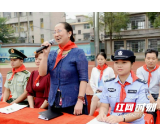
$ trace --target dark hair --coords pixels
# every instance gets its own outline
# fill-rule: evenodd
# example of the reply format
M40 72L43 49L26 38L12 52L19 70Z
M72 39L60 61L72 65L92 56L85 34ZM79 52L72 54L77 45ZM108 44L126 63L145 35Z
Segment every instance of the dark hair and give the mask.
M73 36L73 31L72 27L69 23L65 22L59 22L64 25L64 28L68 31L66 32L70 32L70 30L72 34L71 35L70 40L73 42L75 42L75 38Z
M43 51L41 51L35 54L35 58L38 58L39 55L43 53Z
M106 60L107 57L105 53L103 52L99 52L96 57L96 58L100 55L104 57Z
M158 58L158 51L154 49L147 49L145 52L145 58L147 54L150 53L155 53L157 58Z

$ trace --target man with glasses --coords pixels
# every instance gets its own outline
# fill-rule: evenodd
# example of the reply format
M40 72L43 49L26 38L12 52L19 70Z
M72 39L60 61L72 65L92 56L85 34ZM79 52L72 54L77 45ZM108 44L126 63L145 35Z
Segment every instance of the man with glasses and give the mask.
M141 66L143 67L138 68L136 73L137 77L139 77L141 79L146 80L144 81L148 82L148 88L150 89L148 89L150 93L150 96L148 97L150 101L150 103L156 103L157 101L157 110L160 110L160 96L159 92L160 88L159 90L160 82L160 68L158 64L157 65L158 61L158 51L154 49L147 49L145 53L145 65ZM154 124L156 122L156 118L157 116L156 111L154 112L148 112L148 113L153 115L154 120Z

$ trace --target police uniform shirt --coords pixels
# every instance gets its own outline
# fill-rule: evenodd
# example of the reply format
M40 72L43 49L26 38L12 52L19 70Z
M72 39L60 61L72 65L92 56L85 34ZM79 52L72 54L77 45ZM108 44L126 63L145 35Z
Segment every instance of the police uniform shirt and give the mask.
M3 82L3 78L0 72L0 99L1 101L2 93L2 88Z
M12 97L14 100L18 98L18 97L24 93L24 91L26 88L27 83L30 76L30 72L26 70L25 71L19 72L16 73L11 81L8 80L10 79L12 75L12 71L11 71L7 74L6 81L4 85L4 87L8 88L9 89L10 89ZM24 100L27 101L27 99Z
M159 94L159 89L160 85L159 87L160 81L160 66L158 69L151 73L152 77L150 79L149 92L152 94ZM137 77L146 81L147 83L148 81L149 71L148 73L145 69L144 71L143 65L142 67L138 68L136 74Z
M125 97L124 102L135 102L136 104L140 104L149 103L148 97L147 96L149 95L148 91L146 91L148 88L147 83L139 79L134 82L132 81L131 72L126 81L132 84L125 86L126 95L126 99ZM115 104L118 102L120 102L120 99L121 85L117 82L120 81L118 76L116 77L118 78L109 80L104 83L104 88L102 92L102 96L100 100L101 103L106 103L110 104L111 110L111 115L115 115L120 116L118 115L128 114L126 113L116 113L114 112ZM144 116L141 117L141 118L129 123L141 124L144 124Z

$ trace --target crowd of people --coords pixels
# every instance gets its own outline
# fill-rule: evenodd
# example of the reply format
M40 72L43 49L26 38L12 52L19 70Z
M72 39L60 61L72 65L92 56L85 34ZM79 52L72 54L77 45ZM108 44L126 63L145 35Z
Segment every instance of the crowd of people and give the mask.
M13 70L7 73L6 80L4 85L5 89L2 97L2 85L3 83L2 76L0 73L0 98L3 97L3 101L12 104L14 103L27 105L31 108L42 108L59 112L64 112L75 115L88 114L87 106L86 89L88 81L88 62L83 50L78 48L74 42L73 31L71 25L65 22L60 22L55 27L53 37L60 47L56 50L51 50L51 44L47 41L42 44L44 46L49 46L48 48L35 54L35 63L38 69L30 73L23 64L24 58L28 57L16 49L9 49L10 61ZM96 109L99 108L99 115L97 116L97 120L109 123L113 123L126 122L136 124L145 124L143 113L141 110L131 113L115 113L114 110L116 102L133 102L137 104L150 103L157 103L157 110L160 110L160 97L159 93L160 81L160 69L158 63L158 51L153 49L147 49L145 53L145 65L137 69L136 75L132 70L136 57L132 51L119 49L111 57L114 63L114 70L108 66L106 60L107 58L105 53L101 52L96 56L97 63L98 65L92 69L90 81L90 85L94 93L90 107L89 115L93 115ZM157 116L156 112L148 112L154 116L154 122L156 122ZM111 109L110 116L107 116L110 107Z

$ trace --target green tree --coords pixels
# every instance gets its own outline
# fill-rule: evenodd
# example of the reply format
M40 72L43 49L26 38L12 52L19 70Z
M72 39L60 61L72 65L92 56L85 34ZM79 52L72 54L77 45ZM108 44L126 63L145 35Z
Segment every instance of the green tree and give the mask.
M6 24L7 20L6 18L0 18L0 40L4 43L10 43L14 41L16 41L16 37L14 37L14 31L10 26Z
M129 14L125 12L104 12L102 15L102 17L105 28L106 27L105 29L108 36L109 34L110 42L110 46L111 52L112 50L112 39L115 37L113 37L113 33L114 33L118 34L115 36L116 38L120 38L120 33L121 29L127 29L127 25L130 21L129 20ZM110 53L113 54L112 52Z
M116 38L120 38L120 33L121 29L125 29L127 28L127 24L130 22L129 19L129 14L125 12L102 12L104 13L100 13L99 20L99 30L104 30L104 37L106 37L108 35L110 39L110 49L112 52L112 40L114 37L113 38L113 33L116 33ZM89 20L88 20L90 24L93 24L93 16L91 21L91 17L88 17ZM106 41L105 43L105 48L106 46ZM111 55L113 54L111 51Z
M151 24L152 24L154 28L160 28L160 12L147 12L147 15Z

